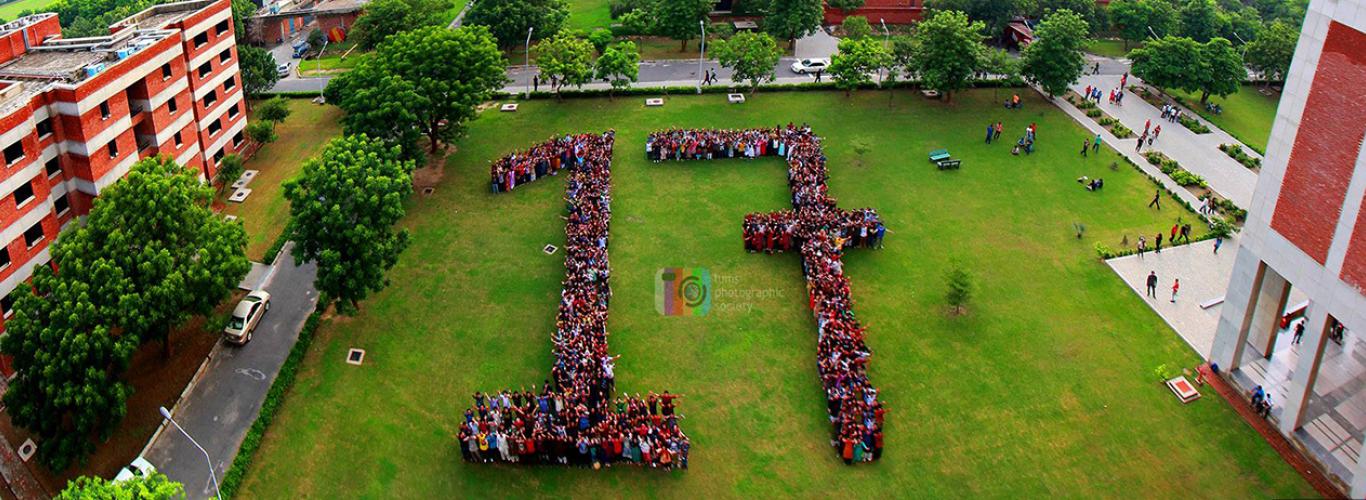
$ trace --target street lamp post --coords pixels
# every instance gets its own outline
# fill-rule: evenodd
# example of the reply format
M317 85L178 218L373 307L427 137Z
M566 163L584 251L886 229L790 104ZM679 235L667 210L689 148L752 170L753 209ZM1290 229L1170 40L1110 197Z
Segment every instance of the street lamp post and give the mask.
M1160 38L1155 32L1150 25L1146 27L1153 38L1154 39L1160 39Z
M699 20L701 31L700 52L699 57L698 72L697 93L702 94L702 88L703 68L705 59L706 39L705 20Z
M529 72L530 71L529 56L530 41L534 30L534 26L528 28L528 32L525 47L525 65ZM531 79L528 79L527 84L526 97L529 99L531 91ZM536 78L535 73L532 78Z
M879 18L880 23L884 34L884 48L890 52L890 33L885 23L885 19ZM879 67L879 87L882 86L884 78L884 68Z
M207 451L177 423L172 417L170 412L163 406L159 408L160 414L168 421L197 448L203 453L209 466L209 470L215 491L216 497L221 500L221 493L211 459Z
M319 52L317 61L319 74L323 73L322 72L322 61L323 55L330 39L325 39L322 47ZM324 87L320 90L320 94L319 99L325 102L324 89L325 91L325 84Z

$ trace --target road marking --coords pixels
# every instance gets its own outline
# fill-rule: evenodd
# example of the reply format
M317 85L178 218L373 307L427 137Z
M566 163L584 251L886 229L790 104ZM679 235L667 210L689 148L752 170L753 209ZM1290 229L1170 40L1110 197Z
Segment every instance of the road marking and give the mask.
M235 370L236 373L241 374L259 381L262 381L266 379L266 375L261 371L256 369L248 368L240 368Z

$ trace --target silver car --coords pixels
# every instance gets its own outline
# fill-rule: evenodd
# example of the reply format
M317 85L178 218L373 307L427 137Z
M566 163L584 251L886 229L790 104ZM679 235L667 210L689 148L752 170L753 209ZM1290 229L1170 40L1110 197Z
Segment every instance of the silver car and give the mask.
M791 69L794 73L803 74L815 73L820 71L824 71L830 64L830 60L822 58L801 59L791 64Z
M244 345L251 339L252 333L270 306L270 293L261 290L257 290L250 293L240 301L234 310L227 326L224 331L225 338L230 342L240 345Z

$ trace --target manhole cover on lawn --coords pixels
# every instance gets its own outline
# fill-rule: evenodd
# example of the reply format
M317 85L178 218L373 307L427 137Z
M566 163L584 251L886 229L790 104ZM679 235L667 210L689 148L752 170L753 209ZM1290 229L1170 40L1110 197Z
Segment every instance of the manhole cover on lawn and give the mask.
M543 252L548 255L553 255L559 249L554 245L548 244L543 248Z
M647 107L659 107L664 105L664 99L660 98L650 98L645 101Z
M366 351L362 349L352 348L347 352L346 363L353 365L361 365L365 356Z
M246 200L251 193L253 189L244 187L236 190L233 194L228 197L229 201L240 203Z
M224 220L228 222L232 222L238 220L238 216L234 215L226 215L225 217L224 215Z
M435 192L435 188L433 187L424 187L421 191L423 195L429 196L433 194Z

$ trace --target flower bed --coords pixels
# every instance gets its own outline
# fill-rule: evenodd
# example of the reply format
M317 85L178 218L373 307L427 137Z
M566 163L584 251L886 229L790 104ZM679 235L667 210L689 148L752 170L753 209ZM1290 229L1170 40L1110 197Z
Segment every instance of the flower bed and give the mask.
M1134 135L1132 131L1107 114L1093 102L1084 98L1074 91L1069 91L1065 96L1066 100L1084 112L1086 116L1095 120L1098 124L1107 129L1117 138L1122 139L1131 137Z
M1155 151L1150 151L1144 154L1149 163L1159 167L1162 172L1167 175L1180 186L1189 188L1193 187L1204 188L1208 188L1208 184L1201 176L1189 172L1180 167L1178 162L1167 157L1163 153Z
M1242 146L1235 144L1220 144L1219 149L1249 169L1258 170L1261 165L1261 159L1252 156L1247 153Z

